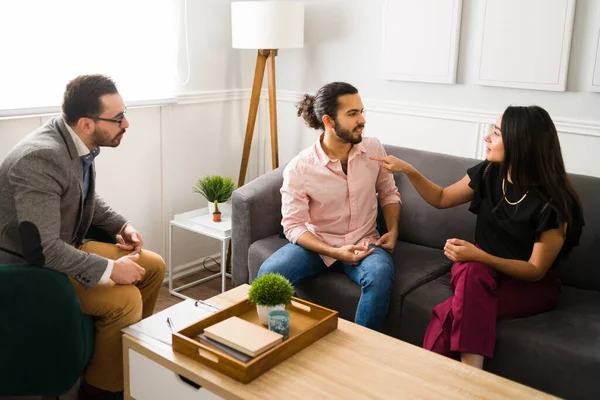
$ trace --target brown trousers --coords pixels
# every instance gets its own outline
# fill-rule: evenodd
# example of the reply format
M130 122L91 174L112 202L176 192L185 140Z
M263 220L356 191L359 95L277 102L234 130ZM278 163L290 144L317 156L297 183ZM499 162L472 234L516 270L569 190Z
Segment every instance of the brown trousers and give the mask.
M114 392L124 390L122 342L122 336L121 329L152 315L165 274L165 262L159 255L147 250L142 250L137 263L146 270L142 280L134 284L126 285L118 285L111 281L105 284L99 284L92 288L86 290L81 284L70 278L71 282L75 289L84 314L96 316L94 349L85 373L86 382L99 388ZM81 250L115 260L129 253L112 244L91 241L83 244Z

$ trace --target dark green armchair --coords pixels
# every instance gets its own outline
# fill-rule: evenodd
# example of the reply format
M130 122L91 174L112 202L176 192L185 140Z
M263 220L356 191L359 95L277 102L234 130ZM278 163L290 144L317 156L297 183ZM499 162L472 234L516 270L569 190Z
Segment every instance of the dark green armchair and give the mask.
M58 396L68 392L85 369L92 353L94 342L94 317L81 313L80 304L74 289L66 276L56 271L25 264L0 265L0 396ZM96 228L90 228L87 237L106 242L116 242L113 237Z

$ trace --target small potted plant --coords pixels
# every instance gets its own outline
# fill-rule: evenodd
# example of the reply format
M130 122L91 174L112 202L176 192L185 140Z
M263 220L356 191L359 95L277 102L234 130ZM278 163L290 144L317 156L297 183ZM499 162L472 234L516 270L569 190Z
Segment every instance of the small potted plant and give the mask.
M275 273L271 273L262 276L253 281L248 293L248 300L257 306L257 312L261 323L266 326L268 325L268 313L277 309L283 310L291 300L294 293L294 289L289 280L280 274Z
M213 222L221 222L221 212L219 211L217 199L214 202L214 212L212 213L213 217Z
M215 202L221 206L220 210L223 211L224 207L222 207L223 203L230 199L231 196L236 187L231 177L225 177L217 175L212 176L207 176L197 181L196 185L193 188L194 192L199 193L207 199L208 203L209 213L214 213Z

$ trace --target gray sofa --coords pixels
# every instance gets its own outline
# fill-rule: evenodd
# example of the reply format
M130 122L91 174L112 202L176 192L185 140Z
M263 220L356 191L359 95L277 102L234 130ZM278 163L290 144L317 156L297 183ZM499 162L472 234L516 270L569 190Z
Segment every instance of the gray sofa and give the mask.
M600 399L600 267L595 250L600 248L600 211L596 208L600 197L600 178L571 174L572 181L581 198L586 221L580 245L559 271L564 286L557 310L533 317L500 321L498 325L497 343L494 358L486 361L485 369L510 379L555 395L571 399ZM473 241L476 216L468 212L468 204L449 210L437 210L425 203L415 191L404 175L396 174L395 178L403 200L398 243L393 254L396 270L389 310L382 332L400 339L421 346L433 307L450 296L449 273L451 264L441 250L446 239L456 237ZM232 262L233 281L235 285L252 282L261 264L288 240L280 238L282 167L258 178L235 191L233 195ZM339 311L340 317L353 321L361 289L342 273L333 272L317 277L296 288L299 297ZM409 162L430 179L444 187L464 177L467 168L476 164L478 160L397 147L386 146L387 152Z

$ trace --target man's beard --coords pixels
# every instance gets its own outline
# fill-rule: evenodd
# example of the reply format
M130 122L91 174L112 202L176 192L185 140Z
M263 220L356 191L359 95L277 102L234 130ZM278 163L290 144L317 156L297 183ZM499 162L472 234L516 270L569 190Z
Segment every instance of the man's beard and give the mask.
M116 136L112 136L106 131L96 126L93 135L94 140L97 147L115 147L119 146L121 137L125 133L124 129L120 131Z
M362 134L354 137L353 132L359 129L364 128L364 124L359 124L351 131L347 129L343 128L338 124L336 123L334 129L336 136L346 143L357 144L362 141Z

